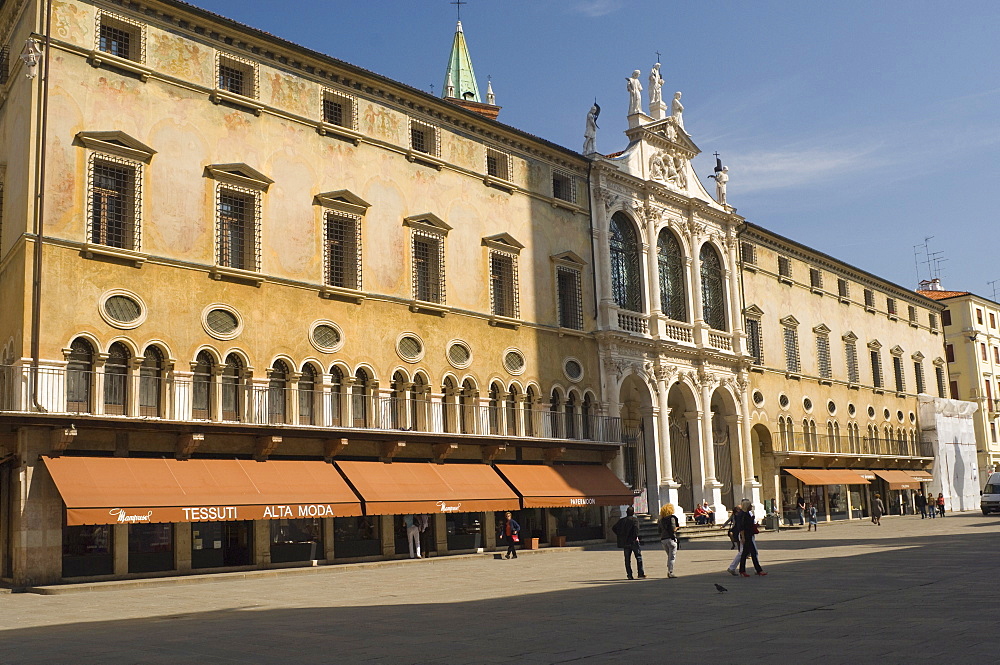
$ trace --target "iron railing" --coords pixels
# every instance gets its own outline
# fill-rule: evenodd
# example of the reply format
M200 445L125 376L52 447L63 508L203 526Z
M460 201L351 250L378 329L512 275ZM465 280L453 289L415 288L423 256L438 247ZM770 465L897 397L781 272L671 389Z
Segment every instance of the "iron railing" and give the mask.
M772 432L773 450L781 452L872 455L895 456L932 456L929 445L913 439L906 433L888 438L875 438L859 435L851 438L845 431L839 436L805 434L799 430L790 433Z
M314 383L303 385L203 375L179 377L146 368L124 371L96 371L42 367L37 370L38 402L48 414L86 414L119 418L159 419L173 421L212 421L274 426L286 425L325 428L349 428L499 436L507 438L545 438L618 443L625 441L620 418L585 413L579 405L567 412L503 402L484 403L473 397L384 394L352 387ZM28 366L0 366L0 413L31 413L32 369Z

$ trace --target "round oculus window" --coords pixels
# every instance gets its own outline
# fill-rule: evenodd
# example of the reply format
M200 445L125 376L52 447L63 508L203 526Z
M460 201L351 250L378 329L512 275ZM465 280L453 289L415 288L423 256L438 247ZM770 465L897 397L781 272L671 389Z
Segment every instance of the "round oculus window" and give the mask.
M904 417L904 413L902 410L898 410L900 411L897 411L897 418L899 422L903 422L905 415Z
M848 408L848 414L852 417L856 415L856 407L853 403L849 403Z
M810 398L806 397L804 398L803 399L803 408L807 411L811 411L813 408L813 404Z
M889 409L885 408L883 412L884 419L889 420L891 417L891 413Z
M752 395L752 398L755 405L759 407L763 405L765 399L763 393L759 390L755 390Z
M564 372L569 379L573 381L577 381L581 379L583 375L583 368L580 362L574 359L567 359L564 364Z
M915 423L916 418L915 413L911 411L910 413L909 411L909 420L911 423Z
M508 373L516 375L522 373L526 365L524 357L519 350L510 350L505 353L503 360L503 364Z
M241 323L239 318L235 312L224 308L216 307L209 310L205 315L204 323L207 331L213 336L222 339L231 339L237 336L241 329Z
M789 405L790 401L787 395L781 394L778 399L780 407L786 410Z
M342 338L340 331L333 326L322 322L314 327L312 333L312 340L315 346L322 350L333 351L340 345Z
M837 407L834 401L830 400L827 405L828 409L828 412L832 415L836 414L837 408Z
M461 342L455 342L449 346L447 354L449 362L454 366L458 368L463 368L468 366L472 358L472 353L470 348L465 344Z
M142 313L142 309L139 303L131 297L124 295L113 295L104 302L104 310L108 317L119 323L126 324L132 323L139 319Z
M397 353L405 360L412 362L418 361L422 357L423 351L423 345L419 338L413 335L404 335L397 341Z
M873 406L869 406L867 410L868 416L871 418L875 418L876 412L875 408Z

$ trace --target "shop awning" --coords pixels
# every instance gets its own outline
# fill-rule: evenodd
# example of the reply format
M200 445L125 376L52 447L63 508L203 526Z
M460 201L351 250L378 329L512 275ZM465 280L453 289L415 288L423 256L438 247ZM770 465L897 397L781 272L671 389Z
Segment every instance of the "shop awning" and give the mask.
M933 480L933 476L931 472L926 471L922 470L915 470L913 471L908 471L906 472L910 477L919 482L928 482Z
M899 470L872 470L876 475L889 483L889 488L893 490L912 489L920 489L920 481L914 479L910 472Z
M524 508L626 505L632 505L634 494L607 466L599 465L497 465L497 468L516 489L521 496Z
M871 484L861 475L863 472L844 469L783 469L807 485L836 485Z
M352 461L336 461L337 465L363 500L366 514L373 515L408 513L475 512L506 510L516 510L519 506L517 496L491 467L485 464L445 464L396 462L392 463Z
M362 514L359 499L332 465L319 461L174 460L170 459L69 457L47 458L43 460L66 506L67 525L126 523L155 523L353 516Z

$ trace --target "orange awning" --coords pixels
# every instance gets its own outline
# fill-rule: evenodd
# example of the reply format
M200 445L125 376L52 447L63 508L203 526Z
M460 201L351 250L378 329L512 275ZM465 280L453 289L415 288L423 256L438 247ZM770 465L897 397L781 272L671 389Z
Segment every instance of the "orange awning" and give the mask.
M225 521L282 518L306 518L362 515L359 499L332 465L319 461L174 460L170 459L67 457L45 457L44 461L66 505L67 525L125 523Z
M923 470L907 471L906 473L911 477L918 482L927 482L933 480L933 476L931 472L925 471Z
M591 505L603 506L616 505L632 505L635 494L608 467L601 465L503 465L496 467L517 490L522 498L523 508L544 507L569 507Z
M860 474L864 472L843 469L785 469L786 471L807 485L812 485L871 484Z
M920 481L913 478L911 472L896 470L872 470L875 474L884 480L889 483L889 488L893 490L910 489L916 489L920 488Z
M491 467L485 464L445 464L390 462L336 461L337 465L364 501L366 514L373 515L408 513L475 512L506 510L515 510L519 507L517 496Z

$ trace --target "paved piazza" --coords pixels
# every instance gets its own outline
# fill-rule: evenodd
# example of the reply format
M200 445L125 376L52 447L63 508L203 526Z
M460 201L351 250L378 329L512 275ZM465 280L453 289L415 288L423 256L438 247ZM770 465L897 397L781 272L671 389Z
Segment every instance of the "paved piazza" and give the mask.
M880 528L867 522L822 526L818 534L798 530L760 535L761 559L769 577L734 578L723 572L731 555L727 543L719 540L685 544L678 557L678 579L667 579L663 550L647 548L647 580L625 581L620 551L609 548L529 552L514 562L479 556L368 566L344 566L286 572L249 579L216 576L190 583L50 595L0 594L0 663L393 663L660 663L669 662L978 663L997 662L999 632L995 591L1000 561L1000 518L968 513L932 521L911 517L887 517ZM730 590L717 594L716 581Z

